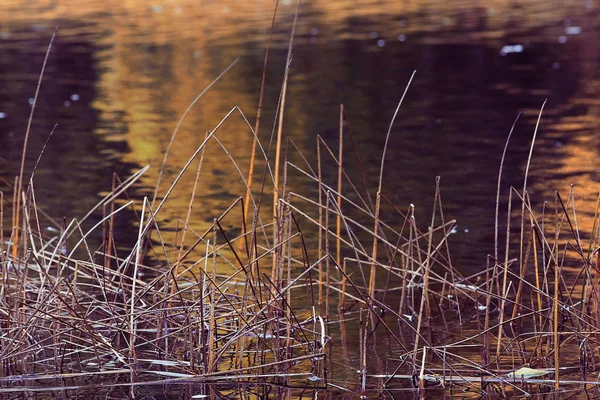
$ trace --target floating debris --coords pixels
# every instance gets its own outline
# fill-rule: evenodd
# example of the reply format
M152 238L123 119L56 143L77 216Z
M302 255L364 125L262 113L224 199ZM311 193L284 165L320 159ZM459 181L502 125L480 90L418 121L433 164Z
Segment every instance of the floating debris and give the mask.
M527 367L523 367L506 375L510 378L520 378L522 377L526 379L543 376L546 375L551 374L555 371L551 369L534 369Z
M473 285L469 285L458 283L455 284L456 288L465 289L475 291L479 290L479 288L477 286Z

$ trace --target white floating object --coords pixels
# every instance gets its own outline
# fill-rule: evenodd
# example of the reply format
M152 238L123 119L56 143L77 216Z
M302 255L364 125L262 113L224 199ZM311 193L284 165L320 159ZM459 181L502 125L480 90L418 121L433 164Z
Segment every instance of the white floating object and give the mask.
M567 42L567 37L563 35L564 36L560 36L559 39L558 39L561 44L563 44Z
M554 369L534 369L527 367L523 367L506 375L510 378L520 379L522 376L524 379L528 379L554 373Z
M70 99L71 101L75 101L79 100L80 96L79 94L75 93L73 94L71 94Z
M384 47L386 43L384 39L380 39L378 40L377 41L377 46L380 47Z
M406 35L404 34L400 34L398 37L398 41L403 42L406 40Z
M565 28L565 33L568 35L577 35L581 34L582 30L581 27L577 26L570 26Z
M0 119L2 119L6 118L7 115L5 114L7 113L1 112L0 113Z
M455 286L458 288L465 289L469 290L476 291L479 289L477 286L473 285L469 285L458 283Z
M503 46L500 52L500 54L504 56L505 55L513 53L519 53L523 52L524 48L525 47L521 44L518 44L514 45L509 45Z

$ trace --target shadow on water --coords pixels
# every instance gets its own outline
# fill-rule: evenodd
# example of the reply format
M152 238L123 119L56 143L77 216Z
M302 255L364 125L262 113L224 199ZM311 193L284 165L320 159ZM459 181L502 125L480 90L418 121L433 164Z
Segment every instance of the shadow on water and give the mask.
M38 99L27 149L25 180L30 177L39 157L34 182L38 206L51 217L44 228L50 233L60 229L63 217L69 220L83 217L111 187L113 173L124 179L139 167L121 160L123 154L130 152L126 141L106 141L93 133L99 128L98 112L92 106L98 95L95 84L100 74L95 58L99 48L92 35L80 34L75 42L65 38L55 41ZM3 184L1 190L5 193L11 193L14 185L13 177L17 175L20 167L25 131L40 70L48 43L48 30L44 28L32 36L31 27L15 26L11 32L11 41L3 41L0 53L0 79L3 89L0 95L0 107L2 111L0 145L1 151ZM115 229L124 247L130 247L134 241L128 240L135 231L126 218L118 220ZM86 230L99 221L96 215L81 228ZM99 236L90 238L93 245L98 245L100 240ZM78 26L85 33L85 26ZM77 23L65 21L65 25ZM119 122L114 120L113 128ZM50 132L56 127L52 137Z

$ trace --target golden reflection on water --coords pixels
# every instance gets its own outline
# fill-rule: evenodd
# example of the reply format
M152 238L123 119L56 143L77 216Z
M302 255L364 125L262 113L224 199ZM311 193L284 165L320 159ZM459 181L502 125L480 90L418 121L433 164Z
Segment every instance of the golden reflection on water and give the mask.
M0 34L9 39L47 38L55 25L59 26L59 41L88 41L95 47L94 60L99 74L93 82L96 96L91 104L99 115L95 133L105 141L124 141L130 151L117 155L124 162L153 166L143 183L153 187L163 155L178 119L191 102L219 73L240 56L242 60L204 96L185 121L173 146L166 180L162 192L204 137L234 107L239 106L253 126L257 106L262 62L275 1L155 1L70 1L9 1L0 3ZM579 22L587 30L593 29L595 23L584 16L594 8L587 3L579 7L558 7L546 1L509 2L503 1L362 1L303 1L296 41L298 47L315 41L338 43L347 40L371 41L375 38L390 41L418 34L420 46L488 43L503 44L527 39L526 32L537 32L534 41L556 41L567 21ZM578 101L554 107L550 103L546 112L553 121L542 120L542 131L577 132L576 140L557 141L562 147L551 146L549 135L540 134L539 152L559 153L562 162L552 166L552 175L566 177L563 182L573 183L587 210L598 189L588 181L595 178L597 104L593 99L598 90L596 80L579 86L580 91L570 95ZM205 152L199 204L212 212L198 212L198 224L208 226L214 210L222 210L244 191L244 186L235 169L214 142ZM307 94L312 72L303 65L292 72L289 97L301 100L287 102L286 135L297 140L301 150L311 153L315 143L304 138L324 133L314 129L312 110L304 105L314 96L325 97L340 89L326 80L319 82L324 92ZM285 0L280 3L274 31L272 61L269 65L265 109L260 136L265 142L270 132L284 68L282 61L289 36L295 3ZM248 167L248 155L252 140L250 131L239 115L234 114L222 127L218 137L245 174ZM193 170L184 177L163 213L163 218L172 222L182 217L194 179ZM335 43L327 52L310 60L319 71L328 71L327 80L348 72L331 67L343 53ZM542 85L528 89L518 84L504 83L494 87L503 94L541 98L552 94ZM594 34L581 43L583 53L596 54ZM543 177L545 157L534 158L534 175ZM548 194L546 182L541 179L530 186L533 191ZM583 115L569 116L569 108L577 106L577 102L587 110ZM533 107L519 110L529 119L535 118L538 110ZM511 66L513 72L537 68L532 63ZM423 120L436 105L426 99ZM583 76L594 76L594 65L588 64ZM366 97L357 101L366 107L374 100ZM331 126L335 126L336 115L331 115ZM43 49L44 40L38 40L36 45ZM507 126L514 115L505 118Z
M262 60L275 5L273 1L240 2L228 1L160 1L67 1L10 1L0 4L0 32L7 38L25 40L29 37L48 37L54 25L59 25L59 41L88 41L95 47L94 60L99 74L93 83L97 94L92 104L98 115L95 133L105 141L125 141L130 151L117 155L123 162L153 166L143 183L153 187L163 155L178 119L191 102L219 73L240 56L242 60L204 96L185 121L173 146L166 180L162 192L204 137L234 107L239 106L253 126L257 106ZM592 30L594 23L587 19L579 20L592 10L589 4L579 7L557 7L549 2L463 1L311 1L303 2L296 41L298 47L314 41L338 43L346 40L373 41L374 37L389 41L418 34L420 45L497 43L497 47L520 40L526 32L536 32L535 41L555 41L567 19ZM551 172L575 184L578 196L585 201L584 209L588 209L588 199L594 198L597 188L587 183L595 168L595 136L593 129L597 120L597 106L593 98L598 89L591 83L579 86L583 92L571 94L588 110L584 115L568 116L560 108L575 107L572 103L553 108L549 103L547 115L560 115L553 123L552 131L577 132L577 139L565 142L561 148L537 145L547 152L558 152L562 160ZM336 44L310 61L320 71L332 70L320 84L324 90L320 93L306 93L313 73L303 65L292 72L289 97L301 100L287 102L286 135L295 139L303 152L313 153L314 143L304 138L324 133L314 129L312 110L304 105L307 96L325 98L339 88L326 86L342 72L332 67L344 53ZM199 205L212 211L225 209L235 197L243 193L244 186L236 171L214 142L205 152ZM283 72L283 57L289 36L295 3L285 0L279 4L272 45L275 50L269 67L265 109L260 136L265 142L270 132ZM239 115L234 114L222 127L219 138L245 174L248 167L248 155L252 140L250 131ZM194 179L193 171L185 176L163 213L163 218L172 222L182 217ZM504 94L542 98L550 94L543 85L530 89L508 82L495 87ZM592 35L582 43L584 53L596 54ZM214 214L199 212L197 222L206 228ZM540 157L534 161L534 173L544 170L545 158ZM533 107L519 110L530 119L535 118L538 110ZM513 71L537 68L532 64L513 65ZM542 187L530 186L534 191L545 192L546 182L540 181ZM423 117L426 121L430 112L427 98ZM358 101L367 107L372 100L366 97ZM585 75L594 76L592 64ZM419 97L419 89L415 87L413 96ZM331 126L335 126L335 115L331 115ZM543 119L542 130L550 123ZM46 41L36 42L41 49Z

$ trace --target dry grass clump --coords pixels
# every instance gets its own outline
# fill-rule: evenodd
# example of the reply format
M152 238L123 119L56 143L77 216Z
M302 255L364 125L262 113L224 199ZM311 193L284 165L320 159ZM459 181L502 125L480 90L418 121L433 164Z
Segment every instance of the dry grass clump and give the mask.
M345 172L344 141L350 140L356 164L360 161L344 109L340 108L340 128L337 152L320 138L317 142L317 165L291 163L292 141L285 147L282 132L287 71L279 104L279 119L267 146L258 139L259 118L253 128L241 110L234 108L208 134L163 195L159 196L159 181L153 199L127 200L127 193L147 170L147 166L122 182L116 179L110 193L84 218L66 223L50 237L43 229L46 218L36 204L33 176L25 182L22 168L14 189L12 233L1 254L2 281L0 285L0 393L22 390L66 391L94 385L129 388L131 396L137 389L154 385L188 385L222 389L245 397L246 391L286 398L292 394L368 396L405 391L420 394L466 388L477 395L524 396L586 389L597 384L598 337L598 210L590 242L581 243L572 192L565 203L557 193L553 211L535 212L527 195L527 178L522 191L509 191L504 252L496 235L495 251L479 274L465 278L453 264L448 244L455 222L444 217L440 181L436 179L434 208L425 230L419 229L412 204L403 211L387 199L383 183L386 168L384 147L376 193L370 193L364 172L355 178ZM235 167L247 189L205 232L196 232L191 223L206 144L216 142ZM164 243L158 215L184 173L197 173L186 216L182 219L177 243ZM251 165L265 163L262 175L253 169L246 176L219 139L219 129L230 118L242 118L254 140ZM132 248L117 256L113 221L132 206L137 211L139 232ZM306 193L292 190L296 178L314 187ZM93 214L103 215L91 229L85 231L82 224ZM335 182L329 182L323 166L336 164ZM102 245L94 250L88 239L101 231ZM237 221L237 234L222 227L225 219ZM205 92L201 93L182 117L171 142L184 119ZM406 92L389 124L388 139ZM153 260L145 255L152 248Z

